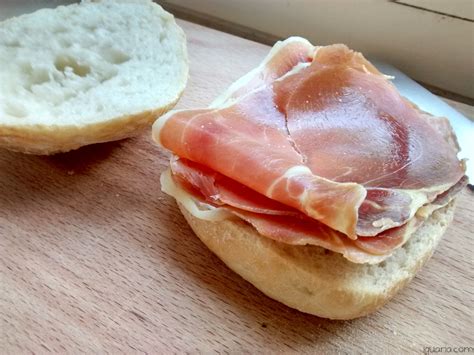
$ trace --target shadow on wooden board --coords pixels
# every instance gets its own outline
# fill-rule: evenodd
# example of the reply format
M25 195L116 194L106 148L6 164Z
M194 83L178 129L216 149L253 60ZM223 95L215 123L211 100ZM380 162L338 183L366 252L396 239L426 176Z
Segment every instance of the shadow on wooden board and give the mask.
M121 145L123 141L117 141L105 143L95 144L83 147L69 152L52 155L32 155L9 151L4 149L0 150L0 174L11 174L20 173L20 168L22 177L30 175L36 177L35 184L40 185L42 179L54 178L58 176L72 175L72 172L81 174L86 173L95 166L109 157L117 147ZM47 172L44 176L41 175Z
M121 145L123 141L118 141L87 146L70 152L48 156L30 155L0 149L0 194L4 200L3 208L6 216L14 214L19 217L26 218L24 213L31 213L42 214L41 210L35 212L35 208L43 208L48 205L54 210L60 211L61 205L79 203L94 203L94 199L101 184L108 183L102 179L97 179L99 172L105 169L104 165L110 164L110 159Z

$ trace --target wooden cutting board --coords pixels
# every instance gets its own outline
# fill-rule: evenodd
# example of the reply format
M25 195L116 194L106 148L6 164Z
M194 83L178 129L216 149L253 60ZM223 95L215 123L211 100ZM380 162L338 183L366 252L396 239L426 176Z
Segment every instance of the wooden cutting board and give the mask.
M429 346L473 346L473 239L474 195L466 189L461 193L455 219L432 259L409 286L382 310L366 318L349 321L330 321L298 312L268 298L230 270L202 244L187 225L173 200L160 191L159 176L166 166L168 154L152 143L149 131L137 138L86 147L79 150L50 157L30 156L0 150L0 352L47 352L127 353L206 352L214 351L238 353L277 352L418 352ZM268 47L180 20L188 36L191 72L188 86L178 108L203 107L232 82L258 64L268 51Z

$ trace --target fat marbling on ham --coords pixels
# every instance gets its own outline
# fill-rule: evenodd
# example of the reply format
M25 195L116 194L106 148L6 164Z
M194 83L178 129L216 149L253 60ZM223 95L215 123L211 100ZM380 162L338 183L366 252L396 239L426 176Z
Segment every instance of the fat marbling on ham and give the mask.
M171 162L172 181L213 208L224 208L254 226L260 234L288 244L314 244L341 253L354 262L380 261L403 243L424 220L415 214L423 206L434 202L439 195L452 191L463 182L464 166L457 158L457 146L445 139L427 115L403 98L389 81L359 53L353 52L343 45L315 47L301 38L291 38L277 44L260 66L231 86L229 90L206 109L174 111L159 119L154 127L154 139L178 157Z

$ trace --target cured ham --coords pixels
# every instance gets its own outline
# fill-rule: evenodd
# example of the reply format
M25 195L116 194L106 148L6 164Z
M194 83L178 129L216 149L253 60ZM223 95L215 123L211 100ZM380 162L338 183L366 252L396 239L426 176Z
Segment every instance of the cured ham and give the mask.
M463 178L455 185L447 191L437 197L435 201L419 210L414 218L402 226L385 231L374 237L360 237L356 240L351 240L344 235L313 219L309 218L300 212L258 194L228 178L195 163L175 158L170 163L171 174L169 182L162 178L162 183L164 191L173 196L181 203L189 203L193 200L208 208L212 206L213 210L208 212L220 212L222 218L198 216L205 219L214 220L228 219L231 214L239 217L252 225L262 235L280 242L296 245L316 245L331 251L343 254L350 261L358 263L377 263L385 259L406 242L409 238L435 210L447 205L451 200L467 183L467 179ZM188 192L189 197L181 200L176 191ZM174 189L170 189L169 185L177 185ZM231 213L222 214L224 209Z
M391 255L393 251L402 246L430 215L434 211L448 204L451 200L467 183L467 179L463 178L454 186L436 198L433 203L420 209L415 217L401 227L393 228L381 233L375 237L360 237L355 241L317 221L306 217L297 211L292 210L268 200L263 196L259 196L229 179L196 164L191 162L173 158L170 165L171 169L163 173L161 180L163 191L174 197L197 217L212 221L217 221L237 216L249 223L262 235L280 242L296 245L312 245L319 246L331 251L339 253L351 261L357 263L378 263Z
M305 40L292 38L276 46L260 66L235 84L207 109L174 111L164 116L154 126L154 139L179 157L171 165L176 182L213 206L222 206L250 223L263 235L292 244L301 244L301 235L315 237L315 233L309 233L310 229L317 230L320 236L318 245L347 255L385 255L402 244L418 224L417 211L457 184L464 175L464 165L456 157L457 147L443 136L426 115L400 96L394 86L360 54L340 45L313 47Z
M259 66L237 81L227 90L220 96L214 100L210 107L218 107L268 83L270 83L302 65L304 66L312 61L314 53L316 49L310 42L303 38L297 37L292 37L284 41L277 42L263 62Z
M373 256L391 253L404 239L404 235L407 231L401 228L383 233L375 238L358 239L358 245L343 234L334 230L322 223L310 218L298 211L261 195L238 183L218 173L212 171L198 164L180 159L173 159L170 164L173 179L175 183L199 200L216 207L223 207L251 224L263 235L275 240L291 244L301 245L310 244L320 246L332 251L339 252L356 262L379 261L379 257Z
M341 182L357 182L367 189L366 200L359 209L358 232L364 235L374 235L380 232L379 221L390 219L391 223L384 223L386 228L404 224L421 205L434 199L437 194L447 189L464 175L463 167L456 156L456 148L449 145L427 118L400 96L396 89L359 54L353 52L342 46L330 46L318 51L311 67L293 77L297 82L296 87L284 81L274 83L280 111L286 112L288 132L313 173L331 180Z
M337 183L313 174L308 167L304 165L303 158L294 148L286 132L284 115L276 109L266 92L261 90L254 95L249 95L235 105L222 110L212 110L192 112L186 111L169 119L165 122L160 134L161 143L180 157L199 163L235 180L268 197L303 211L311 217L320 220L335 229L354 236L358 209L365 197L366 191L361 185L353 183Z
M274 200L268 198L235 181L198 164L181 159L172 159L170 166L175 181L188 191L194 194L202 197L205 201L214 205L229 205L239 209L263 214L274 215L299 215L298 211Z

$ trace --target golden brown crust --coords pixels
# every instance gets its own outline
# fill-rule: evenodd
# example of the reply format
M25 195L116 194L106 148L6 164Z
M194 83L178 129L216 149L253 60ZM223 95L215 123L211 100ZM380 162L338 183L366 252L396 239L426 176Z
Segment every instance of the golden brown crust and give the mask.
M449 205L435 212L401 249L396 250L390 258L378 265L357 264L351 263L340 255L315 246L293 246L277 242L258 234L254 228L240 220L226 220L218 222L210 222L193 217L181 204L180 209L194 231L207 247L211 250L233 270L268 296L300 311L331 319L350 319L364 316L380 308L411 280L424 263L430 258L437 244L453 217L455 203L451 202Z
M182 91L173 102L163 107L131 115L128 115L80 126L61 126L42 125L20 126L0 126L0 147L19 152L31 154L46 155L69 151L86 145L117 140L132 136L147 128L161 115L172 109L179 99L182 93Z

